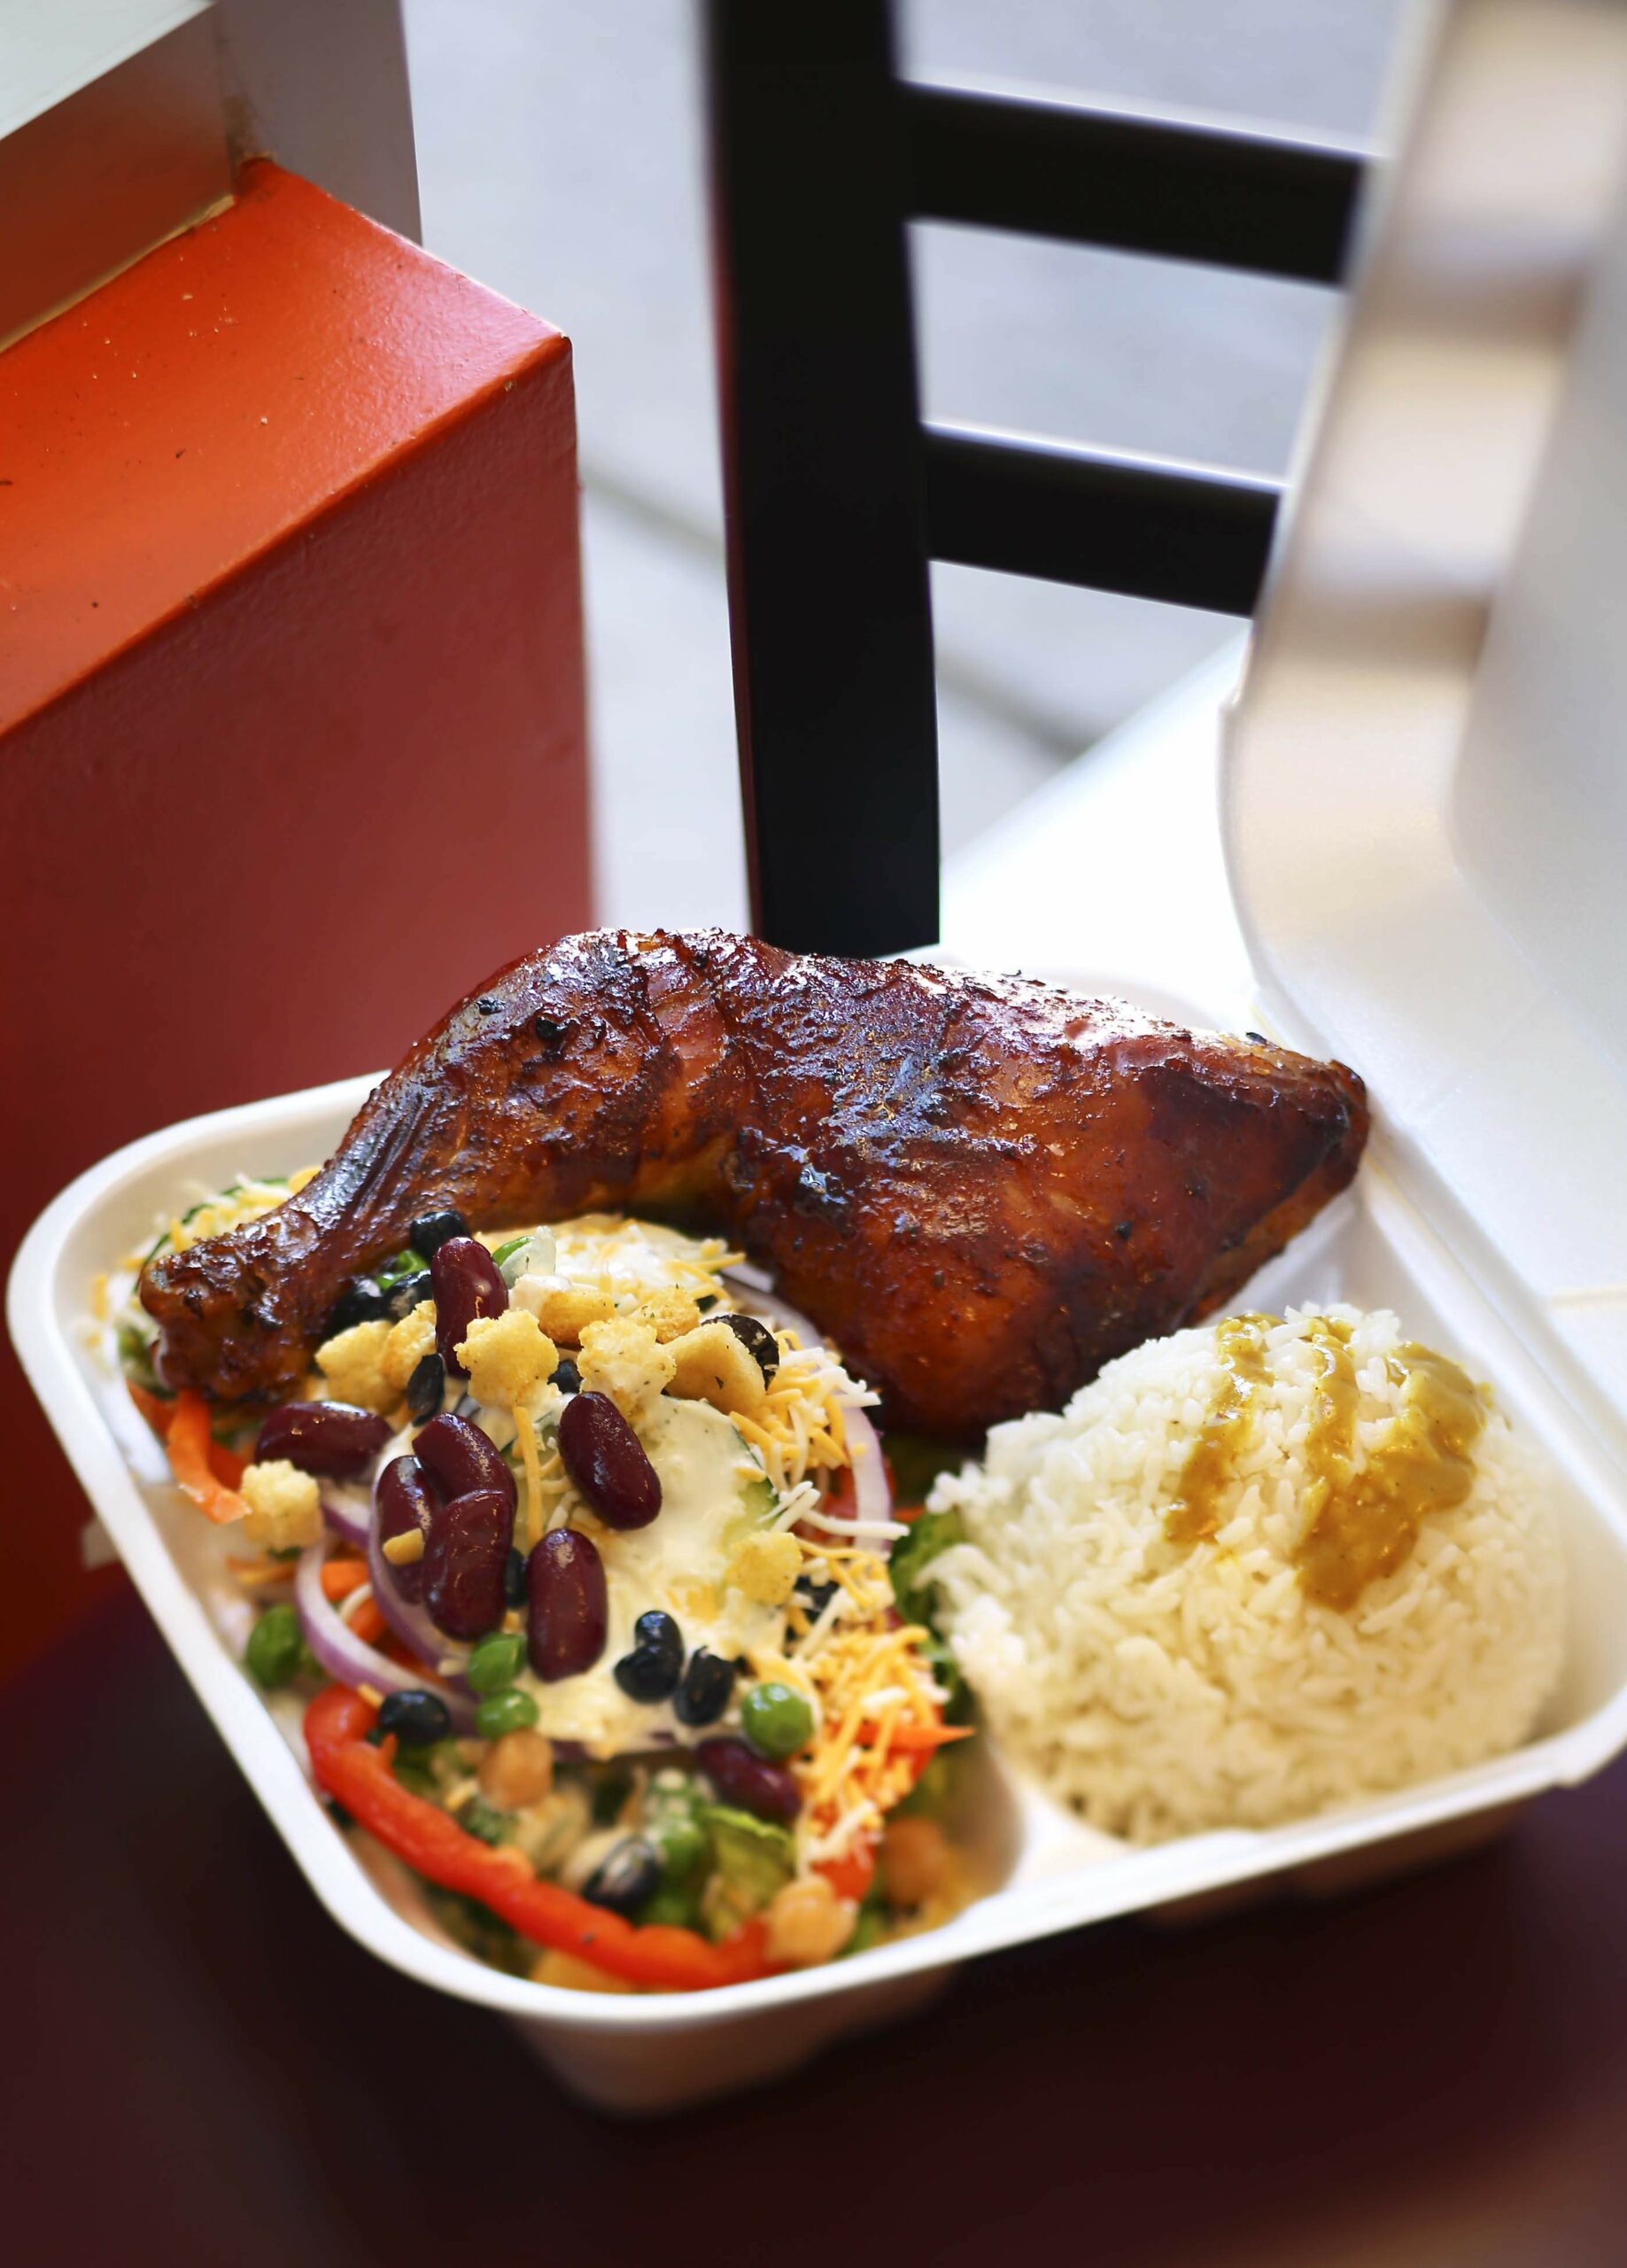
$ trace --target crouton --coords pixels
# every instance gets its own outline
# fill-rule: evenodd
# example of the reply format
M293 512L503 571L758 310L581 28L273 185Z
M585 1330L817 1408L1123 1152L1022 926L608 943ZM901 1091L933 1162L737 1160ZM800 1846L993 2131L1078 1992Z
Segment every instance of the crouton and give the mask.
M593 1324L610 1320L616 1311L612 1295L595 1287L574 1284L558 1277L530 1276L522 1278L514 1291L513 1304L532 1314L544 1332L561 1345L579 1346L584 1330Z
M331 1388L334 1397L382 1413L391 1410L400 1394L383 1369L384 1349L394 1326L381 1317L359 1324L329 1340L315 1351L315 1364Z
M660 1342L670 1343L700 1326L701 1314L692 1294L674 1286L647 1297L634 1311L635 1318L649 1326Z
M583 1334L577 1367L583 1389L607 1394L635 1429L648 1418L673 1375L674 1363L671 1350L661 1345L648 1326L633 1319L618 1317L589 1324Z
M733 1553L727 1567L727 1581L754 1603L771 1607L782 1604L791 1596L801 1570L802 1554L796 1539L786 1531L758 1531L746 1537Z
M380 1366L384 1377L398 1394L404 1393L411 1375L422 1357L434 1350L436 1343L436 1308L432 1300L420 1301L410 1314L392 1327L384 1343Z
M455 1352L469 1374L469 1388L478 1403L508 1410L524 1402L536 1387L547 1382L559 1363L557 1348L531 1313L512 1307L498 1317L475 1318Z
M246 1540L269 1550L302 1548L316 1541L322 1531L321 1499L317 1480L284 1459L248 1464L242 1475L238 1488L249 1508L241 1529Z
M765 1403L767 1388L762 1368L732 1329L720 1320L704 1323L672 1343L668 1350L674 1363L671 1391L680 1397L702 1400L725 1414L755 1417Z

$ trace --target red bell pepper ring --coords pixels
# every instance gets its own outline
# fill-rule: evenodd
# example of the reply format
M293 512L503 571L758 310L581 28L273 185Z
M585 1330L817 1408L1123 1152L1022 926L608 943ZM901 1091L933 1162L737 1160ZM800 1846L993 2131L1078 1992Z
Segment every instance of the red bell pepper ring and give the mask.
M639 1925L536 1876L522 1854L511 1847L492 1847L466 1831L438 1806L400 1786L383 1751L366 1741L377 1711L355 1691L337 1684L322 1689L307 1706L304 1728L316 1783L380 1842L430 1881L484 1903L523 1937L545 1947L566 1953L629 1983L670 1991L696 1991L750 1981L772 1973L765 1953L766 1929L759 1917L718 1945L686 1928L662 1924Z

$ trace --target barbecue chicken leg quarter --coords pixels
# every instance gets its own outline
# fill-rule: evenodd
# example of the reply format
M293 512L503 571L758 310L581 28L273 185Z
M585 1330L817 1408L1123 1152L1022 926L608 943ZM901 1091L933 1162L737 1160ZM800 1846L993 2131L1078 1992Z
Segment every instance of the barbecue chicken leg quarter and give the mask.
M369 1097L322 1173L269 1216L147 1265L140 1296L162 1329L162 1370L170 1382L229 1399L285 1389L299 1378L346 1281L403 1247L414 1216L451 1207L484 1230L621 1208L712 1229L738 1240L882 1394L890 1422L954 1437L1064 1400L1112 1356L1215 1309L1352 1177L1368 1128L1363 1083L1344 1066L1175 1025L1028 980L965 975L918 965L801 957L728 933L596 932L567 938L509 967L453 1011Z

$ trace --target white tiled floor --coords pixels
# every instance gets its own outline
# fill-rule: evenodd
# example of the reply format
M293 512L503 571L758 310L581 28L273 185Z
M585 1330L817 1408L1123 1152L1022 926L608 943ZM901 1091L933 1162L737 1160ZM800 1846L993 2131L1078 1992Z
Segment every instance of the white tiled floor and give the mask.
M744 908L721 550L693 10L690 0L406 0L427 245L562 325L576 341L584 475L602 914L631 920L740 920ZM1270 470L1282 468L1329 307L1324 293L966 230L915 232L924 395L929 413ZM987 75L1348 132L1370 128L1400 0L926 0L903 15L907 65L919 75ZM960 570L935 569L945 842L959 848L1076 752L1224 641L1231 626L1209 617Z

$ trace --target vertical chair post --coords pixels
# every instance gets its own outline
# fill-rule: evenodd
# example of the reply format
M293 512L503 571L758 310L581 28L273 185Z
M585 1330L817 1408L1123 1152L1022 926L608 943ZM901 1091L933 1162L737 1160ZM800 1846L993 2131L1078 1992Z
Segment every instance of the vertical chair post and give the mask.
M755 928L761 936L793 950L879 953L929 943L938 936L939 824L933 650L913 330L904 240L903 159L888 11L883 0L821 0L820 6L764 7L760 0L706 0L726 517L735 691Z

